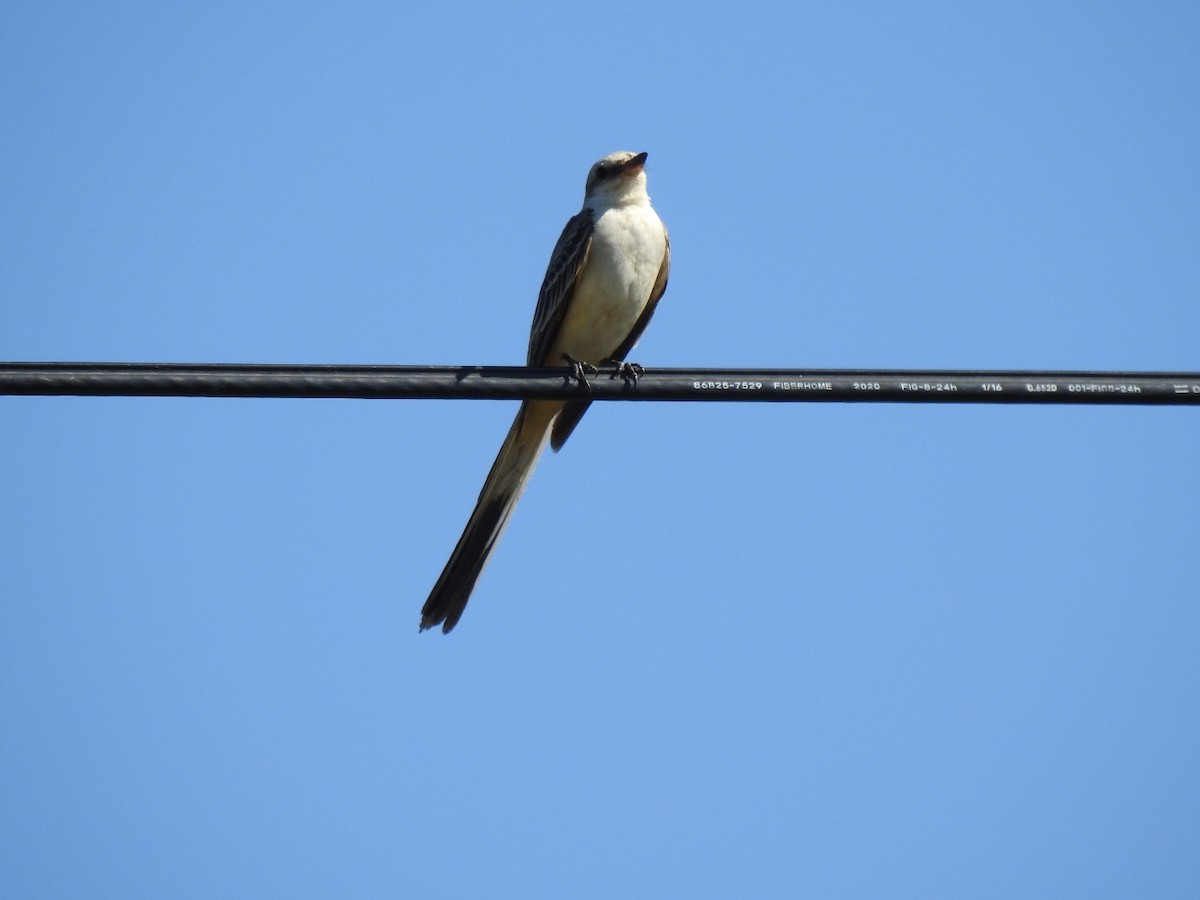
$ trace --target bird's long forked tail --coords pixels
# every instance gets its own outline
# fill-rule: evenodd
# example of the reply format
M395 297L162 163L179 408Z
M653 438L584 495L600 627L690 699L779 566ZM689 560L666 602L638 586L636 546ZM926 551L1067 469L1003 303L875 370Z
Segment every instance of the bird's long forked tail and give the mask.
M422 609L420 627L422 631L441 624L443 633L449 633L459 620L474 588L525 487L546 442L551 423L562 404L542 402L523 403L485 481L475 507L455 548Z

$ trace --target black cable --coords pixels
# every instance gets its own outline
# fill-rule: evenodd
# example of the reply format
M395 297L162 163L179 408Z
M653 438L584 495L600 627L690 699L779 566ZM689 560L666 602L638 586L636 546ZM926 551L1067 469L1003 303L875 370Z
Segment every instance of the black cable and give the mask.
M648 369L634 382L616 375L611 367L589 376L588 388L566 378L566 370L487 366L384 366L0 362L0 395L148 396L403 399L560 399L585 397L596 400L747 401L1090 404L1141 405L1200 405L1200 373L943 370L689 369Z

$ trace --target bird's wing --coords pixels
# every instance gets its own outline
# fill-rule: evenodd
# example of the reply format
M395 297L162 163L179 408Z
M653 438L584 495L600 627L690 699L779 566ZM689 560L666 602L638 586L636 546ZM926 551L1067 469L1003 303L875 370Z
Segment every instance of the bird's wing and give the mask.
M585 208L568 221L554 249L541 287L532 325L527 360L529 366L561 365L565 361L547 359L573 297L576 281L587 259L595 223L592 210Z

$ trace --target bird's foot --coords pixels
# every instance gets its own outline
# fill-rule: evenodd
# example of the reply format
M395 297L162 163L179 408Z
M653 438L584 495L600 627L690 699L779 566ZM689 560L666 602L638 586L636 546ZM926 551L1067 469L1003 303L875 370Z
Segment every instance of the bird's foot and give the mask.
M567 381L577 381L584 390L590 390L590 384L587 378L588 375L596 375L599 371L596 366L576 359L566 353L561 354L563 360L570 366L570 371L567 377Z
M613 365L613 371L609 378L619 377L627 384L631 383L635 386L640 377L646 373L644 367L638 363L608 358L602 361L603 366Z

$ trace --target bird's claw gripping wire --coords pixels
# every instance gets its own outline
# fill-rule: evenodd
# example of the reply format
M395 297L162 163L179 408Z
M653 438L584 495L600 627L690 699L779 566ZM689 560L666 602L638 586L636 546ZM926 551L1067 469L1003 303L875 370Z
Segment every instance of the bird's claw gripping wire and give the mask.
M619 377L627 384L636 385L641 376L645 374L645 369L641 364L612 358L607 358L601 361L606 366L611 365L614 369L609 379Z
M566 380L578 382L584 390L590 390L590 384L586 376L598 374L599 370L596 366L576 359L566 353L561 353L562 358L569 365L570 369Z

